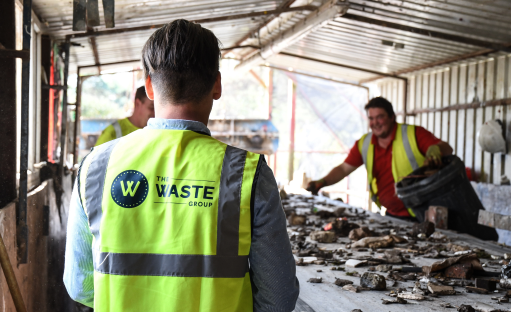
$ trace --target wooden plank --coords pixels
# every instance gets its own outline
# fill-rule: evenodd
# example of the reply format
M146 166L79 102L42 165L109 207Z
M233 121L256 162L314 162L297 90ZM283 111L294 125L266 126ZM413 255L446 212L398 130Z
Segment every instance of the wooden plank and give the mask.
M402 80L396 80L397 84L397 95L398 111L403 112L404 112L404 95L405 97L404 90L405 84L406 82ZM404 123L406 123L406 119L404 115L400 115L399 118L400 116L399 122Z
M458 154L457 143L457 111L449 111L449 118L450 121L449 125L450 129L449 130L449 143L453 149L453 153L457 155ZM450 74L450 99L449 104L452 105L458 103L458 84L459 66L452 66Z
M450 75L451 71L450 70L446 70L441 74L443 74L443 78L442 85L443 83L442 102L442 107L446 107L449 105L450 95ZM448 142L449 138L449 129L450 127L449 112L442 112L442 132L441 139L446 142Z
M416 77L415 82L415 108L422 108L422 74L418 74ZM422 125L421 122L421 114L418 114L415 119L415 124L418 125Z
M496 99L501 99L505 97L505 85L506 63L506 56L501 56L496 59L496 70L495 95ZM501 177L504 173L505 163L505 154L499 154L494 154L494 164L493 168L494 184L501 185ZM494 108L494 118L505 122L504 113L504 106L498 106Z
M457 142L458 144L457 149L457 153L460 158L465 162L465 152L466 130L466 117L465 119L466 114L465 110L458 110L458 125ZM458 89L458 101L462 102L466 102L467 73L467 66L464 64L460 66L459 72Z
M436 78L435 76L436 81L435 94L435 108L440 108L442 107L442 103L443 83L442 85L443 77L443 71L441 71L436 73ZM434 133L436 137L441 138L442 134L442 112L438 112L434 114L435 129Z
M474 158L474 171L476 180L482 182L488 182L488 175L484 171L484 152L480 147L478 143L476 143L475 153ZM485 96L485 88L486 62L479 62L477 65L477 91L476 96L481 100L483 100ZM475 111L476 136L484 122L484 108L477 108Z
M505 129L505 133L507 145L507 149L508 151L505 157L505 168L504 172L508 178L511 177L511 142L510 144L511 138L511 110L506 107L505 110L505 123L504 121ZM511 60L508 56L505 66L506 67L505 84L505 96L507 97L511 96Z
M466 120L466 131L465 154L465 163L466 167L473 169L474 167L475 133L475 113L474 109L468 109L465 116ZM469 63L467 70L467 98L468 102L476 100L477 83L477 63Z
M422 108L426 108L429 107L428 97L429 93L429 75L427 74L423 74L422 85ZM427 128L428 126L428 115L429 114L425 113L421 115L421 124L422 126Z
M432 72L434 73L430 73L429 78L428 102L428 107L431 108L435 108L435 104L436 96L435 94L436 90L436 73ZM436 133L435 124L435 114L433 113L428 113L428 130L434 134Z
M395 78L394 80L392 80L390 84L391 88L391 96L392 100L391 103L392 103L394 107L396 112L402 112L402 107L400 107L398 92L398 82ZM404 116L400 115L395 119L399 122L402 123L402 119L403 117Z
M486 62L485 89L485 101L492 100L495 98L495 59L490 59ZM483 164L484 170L488 175L487 183L493 183L493 154L486 152L484 152ZM485 107L484 110L484 121L488 121L493 119L494 113L493 107Z
M407 106L407 111L411 111L416 108L415 107L415 89L416 85L415 78L416 80L415 75L409 77L408 82L408 97L406 102ZM415 118L412 116L407 116L405 123L411 124L415 124Z

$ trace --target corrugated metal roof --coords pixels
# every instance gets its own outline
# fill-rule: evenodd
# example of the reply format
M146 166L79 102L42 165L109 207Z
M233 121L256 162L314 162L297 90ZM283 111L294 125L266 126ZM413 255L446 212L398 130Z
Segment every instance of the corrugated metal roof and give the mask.
M484 47L438 38L360 21L345 17L339 17L284 50L285 53L299 55L335 63L348 65L381 72L390 73L423 64L427 64L480 50ZM500 44L511 44L511 1L501 0L351 0L348 14L419 29ZM276 9L286 0L194 0L150 1L116 0L116 28L122 28L165 23L177 18L198 19ZM138 59L143 45L153 30L140 31L97 37L96 42L101 63ZM58 0L33 0L34 11L47 27L44 31L58 39L72 33L72 3ZM375 75L298 59L294 57L279 55L266 60L274 66L291 67L301 70L354 81L362 80ZM215 32L225 47L234 45L267 17L259 17L204 24L208 28ZM289 28L311 12L284 13L259 32L260 36L254 34L245 40L242 45L264 45L276 35ZM84 47L73 47L71 64L81 66L94 64L94 57L87 38L75 38L74 42L80 43ZM240 58L245 58L258 51L253 49L238 49L228 55ZM293 6L311 3L318 7L322 0L297 0ZM405 46L401 48L384 45L382 40ZM103 26L103 16L100 4L101 22Z

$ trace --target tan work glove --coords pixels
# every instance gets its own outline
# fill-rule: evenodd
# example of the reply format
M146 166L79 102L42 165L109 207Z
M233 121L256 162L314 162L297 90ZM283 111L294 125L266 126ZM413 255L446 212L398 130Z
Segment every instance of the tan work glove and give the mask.
M437 165L441 165L442 162L441 157L442 159L442 154L438 145L431 145L428 149L426 153L426 157L428 164L432 164L433 163Z
M323 187L324 187L326 183L324 179L319 179L321 180L313 181L309 182L307 186L306 190L309 191L314 195L318 195L318 191Z

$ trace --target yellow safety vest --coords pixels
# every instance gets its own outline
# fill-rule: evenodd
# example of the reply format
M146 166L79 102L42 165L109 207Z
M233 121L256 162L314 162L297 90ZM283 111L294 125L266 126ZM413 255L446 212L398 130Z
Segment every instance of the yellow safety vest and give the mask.
M84 160L80 168L78 189L93 237L92 249L94 269L94 309L99 312L154 311L220 311L231 312L252 311L253 307L248 258L251 244L251 205L252 187L260 155L229 146L209 136L186 130L158 130L142 129L122 138L97 146Z
M395 183L397 183L406 176L423 165L425 158L420 151L417 144L415 133L415 126L404 124L397 124L397 128L395 137L392 143L392 172ZM373 201L380 207L376 178L373 175L374 153L374 146L372 143L372 133L370 132L362 136L358 143L358 147L367 170L370 196ZM416 217L412 210L408 208L409 215Z

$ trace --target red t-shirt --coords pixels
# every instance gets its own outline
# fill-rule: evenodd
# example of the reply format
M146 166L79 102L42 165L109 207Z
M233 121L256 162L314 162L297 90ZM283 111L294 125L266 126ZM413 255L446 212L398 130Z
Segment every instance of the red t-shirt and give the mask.
M381 205L385 207L390 215L399 216L410 216L403 202L399 199L395 193L395 183L392 172L392 143L385 149L379 146L376 136L372 136L372 143L375 147L374 154L373 176L377 179L378 194ZM431 145L438 144L441 140L435 137L432 133L420 126L416 126L415 129L416 140L420 151L424 156ZM358 147L358 140L350 151L345 161L349 165L356 167L363 165L363 159ZM396 124L391 135L393 141L397 130L397 124Z

